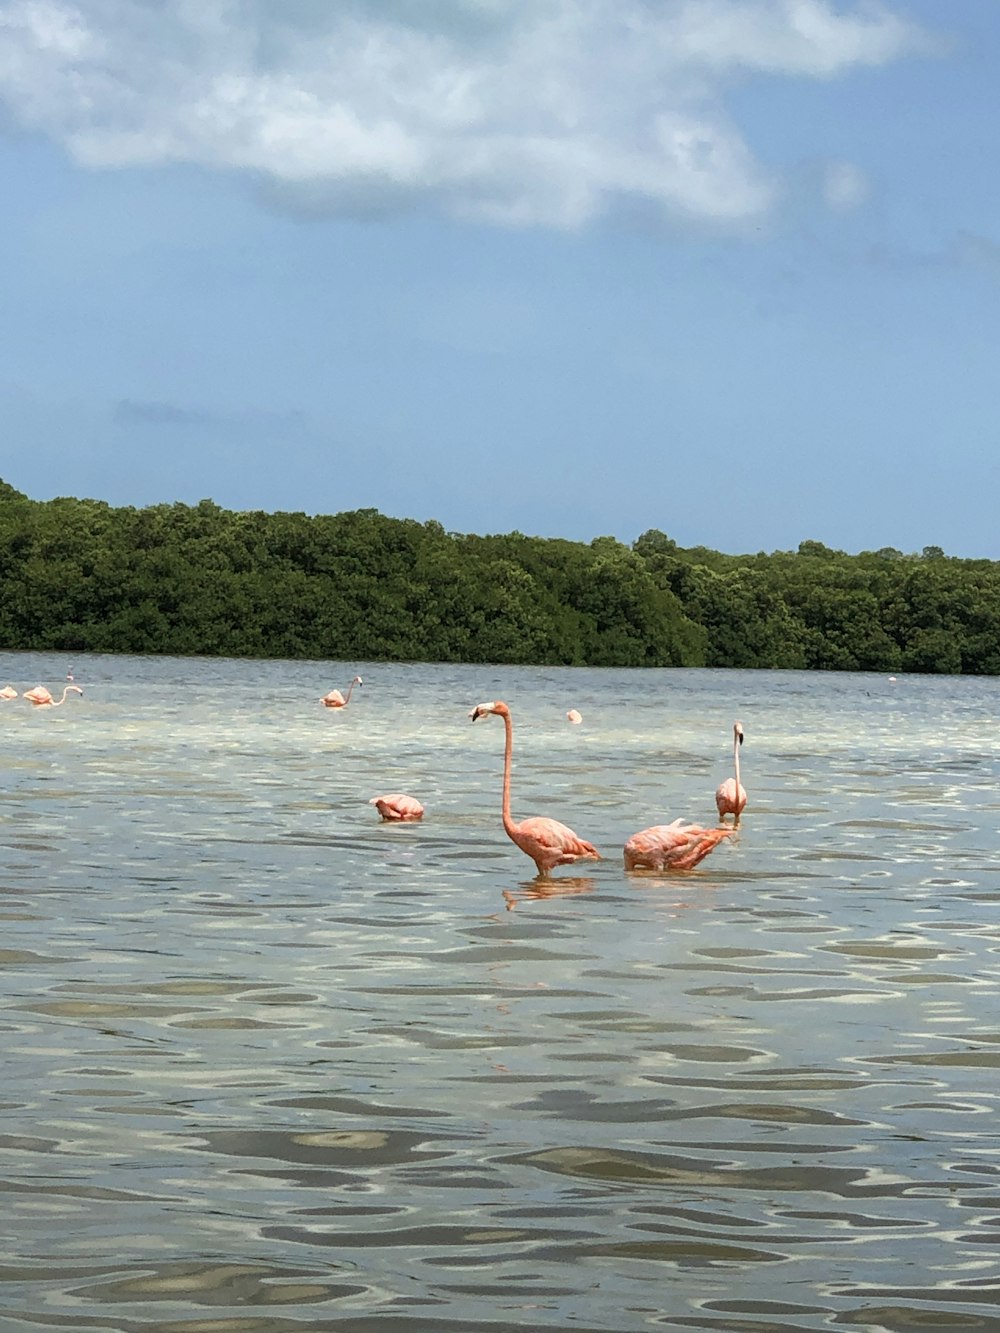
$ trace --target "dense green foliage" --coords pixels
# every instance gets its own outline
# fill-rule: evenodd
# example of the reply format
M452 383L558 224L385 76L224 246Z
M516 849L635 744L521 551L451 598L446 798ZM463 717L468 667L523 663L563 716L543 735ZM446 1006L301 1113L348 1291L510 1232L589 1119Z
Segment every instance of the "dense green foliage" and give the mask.
M733 557L703 548L683 549L659 531L646 532L630 548L607 536L586 544L520 535L479 536L448 533L438 524L386 518L373 509L312 518L302 513L229 512L211 502L114 509L103 502L65 498L36 503L0 481L0 648L114 652L624 666L716 666L1000 674L1000 563L949 558L936 546L910 556L889 548L853 556L807 541L792 552Z

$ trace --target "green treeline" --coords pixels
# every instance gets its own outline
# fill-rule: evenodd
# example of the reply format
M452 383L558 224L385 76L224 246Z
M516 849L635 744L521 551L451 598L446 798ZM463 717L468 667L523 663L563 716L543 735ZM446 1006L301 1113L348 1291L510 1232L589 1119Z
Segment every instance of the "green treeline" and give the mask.
M938 547L926 547L918 557L889 548L852 556L807 540L796 551L733 557L700 547L683 549L657 529L644 533L631 547L605 536L586 544L512 534L480 537L446 532L439 523L391 519L370 508L331 516L227 511L210 502L115 509L100 501L65 498L37 503L0 481L0 649L17 649L372 660L406 660L609 666L695 666L1000 674L1000 563L946 557Z

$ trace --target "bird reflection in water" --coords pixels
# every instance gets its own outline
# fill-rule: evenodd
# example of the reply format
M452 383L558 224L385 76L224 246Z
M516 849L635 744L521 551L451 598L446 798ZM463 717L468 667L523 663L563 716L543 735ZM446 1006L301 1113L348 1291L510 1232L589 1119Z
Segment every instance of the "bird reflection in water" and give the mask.
M518 903L524 903L538 900L582 895L594 892L597 886L596 880L590 877L568 877L559 879L547 879L539 878L526 883L518 889L502 891L508 912L512 911Z

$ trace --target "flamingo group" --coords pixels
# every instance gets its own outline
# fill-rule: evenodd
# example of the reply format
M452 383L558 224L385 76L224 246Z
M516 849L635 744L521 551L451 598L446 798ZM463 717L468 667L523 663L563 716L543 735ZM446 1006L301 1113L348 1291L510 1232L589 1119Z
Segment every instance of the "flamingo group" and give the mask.
M361 676L355 676L349 685L346 697L339 689L332 689L319 700L325 707L335 709L346 707L350 700L355 685L362 686L363 682Z
M633 835L624 846L625 870L684 871L693 869L722 841L736 834L739 816L746 804L746 793L739 781L738 747L743 738L742 726L738 721L734 728L736 777L721 784L718 791L720 826L708 827L679 818L670 823L652 826ZM555 867L586 859L601 859L597 848L582 839L565 824L547 817L532 817L516 823L512 818L510 804L513 733L511 711L505 702L495 701L478 705L469 715L473 721L492 714L502 717L505 728L505 742L502 799L502 824L509 838L534 861L540 878L546 878ZM726 826L721 823L723 811L734 814L734 825ZM728 804L732 788L733 805Z
M693 869L723 841L736 835L748 795L740 780L740 749L745 738L741 721L733 723L733 776L722 781L714 794L720 824L711 828L678 817L668 824L653 825L632 835L623 846L624 864L626 871L687 871ZM539 880L547 880L553 869L580 861L602 859L599 850L562 822L550 817L532 816L516 822L511 813L511 786L513 743L513 722L510 708L503 700L478 704L469 714L472 722L494 714L503 720L505 737L501 807L502 828L513 843L534 862ZM369 798L384 823L420 822L425 812L420 801L407 793L393 792ZM57 700L47 688L40 685L24 692L23 697L35 707L58 707L65 703L69 693L84 694L82 687L68 682ZM320 700L328 708L346 708L355 687L364 684L360 676L353 677L345 695L333 689ZM18 692L10 684L0 689L0 701L18 697ZM582 721L579 711L571 708L566 715L571 724ZM732 824L724 822L731 814Z

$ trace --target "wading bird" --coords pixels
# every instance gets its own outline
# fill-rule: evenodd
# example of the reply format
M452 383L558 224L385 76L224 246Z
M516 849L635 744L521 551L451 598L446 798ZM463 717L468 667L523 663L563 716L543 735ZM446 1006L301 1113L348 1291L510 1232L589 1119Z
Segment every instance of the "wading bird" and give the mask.
M566 715L569 722L573 724L580 724L582 721L582 716L577 709L570 709Z
M61 699L55 700L47 687L37 686L25 692L23 697L36 706L43 706L56 707L62 705L66 700L68 693L72 692L82 695L83 691L81 687L74 685L65 685Z
M491 714L499 715L503 720L505 728L505 744L502 798L502 820L504 829L510 839L535 862L539 876L548 876L553 868L583 859L601 859L597 849L559 821L545 817L530 817L518 823L513 821L510 811L510 792L512 753L512 722L509 708L503 701L482 703L469 713L472 721Z
M346 697L338 690L334 689L321 697L320 701L326 708L339 708L346 707L349 702L355 685L362 686L363 682L360 676L355 676L348 689Z
M719 785L714 796L720 820L724 819L726 815L732 814L734 818L734 827L739 824L740 817L747 803L747 792L740 782L740 750L744 737L742 723L737 720L734 724L734 778L728 778Z
M0 699L9 700L18 697L18 692L9 685L5 685L0 691Z
M708 828L678 819L669 824L654 826L633 835L624 846L625 870L645 870L663 871L692 869L712 851L722 839L733 835L735 829L729 826Z
M412 822L420 820L424 813L424 808L420 802L411 796L401 793L393 793L371 798L369 803L376 807L383 821L388 822Z

